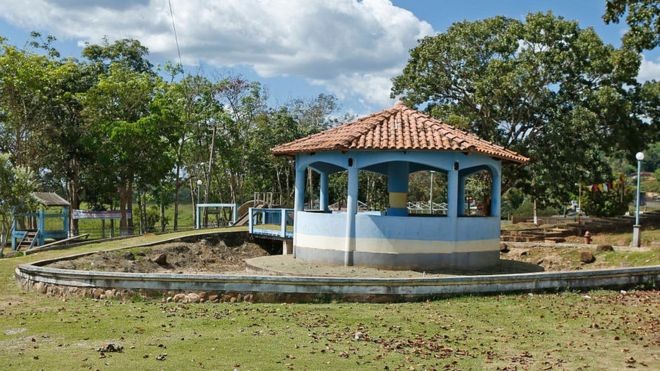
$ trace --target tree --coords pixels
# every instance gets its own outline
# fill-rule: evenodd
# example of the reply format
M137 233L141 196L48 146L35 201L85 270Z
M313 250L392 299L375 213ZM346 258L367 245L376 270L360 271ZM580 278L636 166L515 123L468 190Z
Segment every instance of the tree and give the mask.
M84 113L93 141L92 145L97 153L97 166L99 178L105 178L108 183L115 185L119 196L119 205L121 214L120 227L125 233L130 230L126 211L131 209L133 190L136 183L141 187L158 182L172 166L168 152L161 150L167 146L166 134L167 125L161 125L167 115L162 112L152 113L152 104L156 82L154 76L148 73L131 71L122 64L111 64L107 75L102 76L96 85L80 96L85 106Z
M502 192L515 186L545 203L560 203L567 199L579 179L596 182L611 174L604 155L611 152L634 153L654 132L658 117L644 107L652 105L652 94L643 94L644 87L635 82L641 58L637 53L604 44L592 28L582 29L576 23L550 14L535 13L527 16L524 22L499 16L479 21L455 23L444 33L422 39L414 49L402 74L394 78L392 96L401 95L409 105L427 104L427 109L432 115L473 132L484 138L518 151L532 159L527 167L506 167Z
M618 23L625 14L626 16L625 20L630 29L626 31L623 37L623 45L639 52L645 49L653 49L660 45L660 4L655 0L606 0L606 10L603 19L607 24L612 23Z
M49 85L46 78L53 62L46 56L19 49L0 40L0 110L2 118L3 128L2 133L5 137L1 150L12 154L12 162L17 165L28 166L34 169L39 167L37 163L39 150L38 142L42 139L38 137L43 133L40 129L44 126L45 119L44 114L47 107L45 95Z
M5 247L11 227L11 219L14 213L19 212L24 212L33 209L35 205L35 201L30 193L35 191L37 187L36 177L33 171L24 166L14 166L10 159L10 155L6 153L0 153L0 249Z

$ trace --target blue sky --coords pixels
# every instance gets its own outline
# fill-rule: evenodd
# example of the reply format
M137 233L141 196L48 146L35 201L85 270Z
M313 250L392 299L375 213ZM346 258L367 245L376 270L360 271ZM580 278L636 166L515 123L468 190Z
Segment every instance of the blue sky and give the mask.
M601 19L605 5L605 0L575 0L531 1L499 0L495 1L367 0L362 1L346 0L232 0L214 1L192 0L171 0L185 68L190 72L200 71L212 77L240 74L247 78L260 81L267 87L272 102L279 105L293 98L317 96L320 92L334 94L339 98L342 112L364 114L384 108L394 103L389 98L390 79L398 73L405 64L409 51L420 37L445 31L452 22L481 19L498 15L521 19L529 12L546 11L580 22L581 27L593 27L605 42L618 46L626 23L605 25ZM78 57L84 42L99 42L104 35L111 39L130 37L137 38L151 49L151 60L157 65L176 58L176 49L167 0L0 0L0 34L16 45L23 46L32 30L54 35L59 39L56 46L63 54ZM639 79L660 79L660 50L646 51Z

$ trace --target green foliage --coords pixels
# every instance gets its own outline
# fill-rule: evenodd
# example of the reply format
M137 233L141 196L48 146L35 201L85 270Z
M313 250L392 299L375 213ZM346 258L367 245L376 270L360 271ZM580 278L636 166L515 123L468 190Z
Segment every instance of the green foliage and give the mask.
M660 4L655 0L606 0L606 10L603 18L606 23L618 23L625 13L625 20L629 28L623 36L623 42L624 46L633 48L638 51L646 49L653 49L660 45Z
M503 190L516 187L533 196L543 205L560 205L577 191L575 184L580 180L593 181L611 173L605 154L630 155L642 148L645 142L657 135L657 83L637 84L636 79L640 63L640 55L628 49L617 49L603 43L592 28L579 28L577 23L549 13L531 13L523 21L502 17L453 23L446 32L424 38L411 52L409 60L402 74L394 78L392 96L403 95L403 100L412 105L426 105L431 115L466 128L482 137L517 151L531 158L530 165L505 167Z
M10 229L11 219L13 214L33 210L36 206L36 201L29 193L36 191L37 185L35 174L29 168L22 166L14 166L11 161L9 154L0 152L0 249L5 245Z
M511 216L522 217L529 217L533 216L533 199L527 196L519 206L511 211ZM546 216L551 216L560 214L560 210L552 207L543 207L537 202L537 216L541 217Z
M515 210L521 206L525 199L523 192L516 188L511 188L502 194L501 216L507 216L513 214Z
M587 215L606 217L618 216L622 215L628 210L628 206L634 197L634 191L631 187L627 187L625 192L622 194L621 190L616 188L607 192L592 192L588 191L583 193L582 204L583 209Z

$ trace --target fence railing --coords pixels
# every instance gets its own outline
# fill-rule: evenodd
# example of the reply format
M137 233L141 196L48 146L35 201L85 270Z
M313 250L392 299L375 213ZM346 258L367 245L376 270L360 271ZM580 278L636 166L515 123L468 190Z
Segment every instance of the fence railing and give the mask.
M447 203L437 203L435 202L431 203L427 201L421 201L417 202L408 202L407 207L410 214L447 214Z
M250 208L248 216L248 229L250 234L265 236L284 238L293 238L294 210L285 208Z

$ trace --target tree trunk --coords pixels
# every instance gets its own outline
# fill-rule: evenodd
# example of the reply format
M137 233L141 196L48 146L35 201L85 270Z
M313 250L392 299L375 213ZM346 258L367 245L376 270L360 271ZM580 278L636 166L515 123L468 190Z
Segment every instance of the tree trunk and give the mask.
M161 232L165 232L166 225L165 220L165 206L164 197L165 196L161 195L160 202L160 216Z
M71 168L73 169L70 180L68 183L68 191L70 200L69 201L71 205L69 215L71 230L71 234L75 236L79 235L79 219L73 219L73 210L80 208L79 187L79 179L78 164L76 160L72 160Z
M144 234L145 232L146 226L144 222L144 218L145 216L143 212L143 205L142 194L140 190L141 189L138 189L137 194L137 201L138 209L140 213L139 222L139 226L140 234Z
M123 181L119 187L118 186L119 201L120 221L119 226L120 232L120 236L128 235L128 229L129 231L128 225L127 210L128 200L127 193L128 195L127 184Z
M127 223L130 235L134 234L133 233L134 227L133 215L132 211L133 207L132 208L133 202L133 182L132 178L128 181L127 200L127 208L131 215L128 219Z

